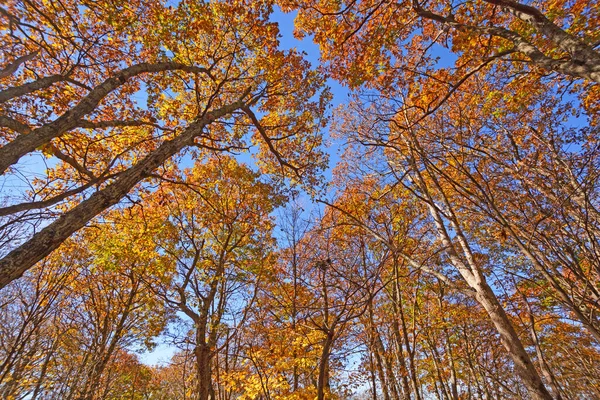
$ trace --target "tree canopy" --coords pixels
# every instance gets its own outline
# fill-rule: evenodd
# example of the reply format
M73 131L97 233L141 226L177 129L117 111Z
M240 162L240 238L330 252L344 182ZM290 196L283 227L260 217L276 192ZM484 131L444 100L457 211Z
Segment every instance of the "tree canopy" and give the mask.
M600 7L596 1L557 0L520 3L512 0L338 1L306 0L131 1L11 0L0 6L0 323L0 396L9 399L346 399L600 399ZM317 64L298 49L284 50L277 14L295 13L295 39L315 42L321 53ZM171 359L151 366L139 356L159 344L171 348ZM347 87L350 96L333 110L328 79ZM343 144L339 157L327 147L332 140Z

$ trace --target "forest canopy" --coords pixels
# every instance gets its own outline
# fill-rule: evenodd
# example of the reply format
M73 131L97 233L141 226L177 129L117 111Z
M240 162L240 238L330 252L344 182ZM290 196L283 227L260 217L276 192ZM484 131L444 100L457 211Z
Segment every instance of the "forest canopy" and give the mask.
M596 1L430 0L421 1L233 0L210 1L10 0L0 6L0 387L5 399L387 399L600 399L600 6ZM281 12L293 14L296 43L311 42L319 48L319 60L282 42ZM158 345L169 348L169 360L155 366L143 360ZM334 81L349 91L343 100L329 87ZM330 146L341 142L339 156Z

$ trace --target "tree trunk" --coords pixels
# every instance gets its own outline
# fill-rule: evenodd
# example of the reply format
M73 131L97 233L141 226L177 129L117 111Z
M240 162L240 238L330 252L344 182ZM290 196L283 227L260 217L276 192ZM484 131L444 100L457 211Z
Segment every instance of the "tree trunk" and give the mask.
M329 391L329 358L331 350L333 343L333 332L328 331L325 340L319 364L319 372L317 388L317 396L318 400L325 400L325 391Z
M196 358L197 380L197 396L198 400L207 400L210 398L212 391L212 376L211 361L212 357L211 350L206 343L197 343L194 352Z
M483 279L475 286L477 299L487 312L500 335L501 342L509 353L513 361L517 373L520 377L527 388L532 399L537 400L552 400L552 397L544 385L532 362L509 319L494 293L487 283Z
M192 144L195 137L200 134L205 127L216 119L224 116L242 107L244 103L240 100L216 110L209 115L193 123L182 133L172 140L165 142L134 166L123 172L115 182L98 191L37 233L29 240L0 259L0 290L13 280L19 278L28 269L48 255L57 248L72 234L80 229L101 212L116 204L137 184L144 179L157 168L184 148Z

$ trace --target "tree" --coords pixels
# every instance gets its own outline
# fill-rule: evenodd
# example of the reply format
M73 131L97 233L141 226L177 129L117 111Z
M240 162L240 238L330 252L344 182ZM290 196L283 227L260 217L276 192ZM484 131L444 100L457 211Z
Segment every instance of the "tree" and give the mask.
M231 368L227 376L230 381L231 392L240 397L254 398L257 394L269 398L295 399L316 396L315 374L321 352L322 333L311 328L306 322L307 316L312 311L308 305L314 295L303 278L310 261L305 258L311 251L312 242L306 238L315 221L305 215L298 199L292 192L291 204L281 211L279 217L278 251L269 272L269 278L262 281L256 298L255 305L248 315L247 323L240 332L236 353L238 364L235 368Z
M379 89L388 89L387 98L393 98L400 90L411 100L403 106L415 113L415 120L419 120L437 111L440 105L457 92L466 91L477 78L490 91L518 91L516 101L523 104L558 82L560 90L570 91L568 86L574 81L573 93L580 93L583 106L597 122L600 55L596 48L598 41L598 12L592 3L578 1L541 2L534 6L511 0L489 0L460 2L446 1L428 1L390 2L375 0L349 1L333 3L315 0L279 1L285 10L299 9L296 25L298 36L312 35L321 48L324 61L328 63L333 76L356 89L362 84ZM496 99L491 96L488 100L492 105Z
M528 141L527 129L538 132L553 121L553 113L572 113L579 105L567 93L578 93L591 125L596 123L598 53L594 48L594 36L586 36L589 28L597 25L596 11L585 12L582 20L572 20L553 4L542 4L540 9L510 1L404 3L354 2L330 4L309 1L292 4L301 10L297 22L299 34L314 34L335 77L352 87L363 90L349 111L341 114L338 130L366 153L382 156L374 172L390 178L390 184L401 184L424 205L431 217L430 221L452 264L474 291L475 298L488 312L513 360L516 369L534 399L550 397L510 319L487 280L487 268L475 255L487 251L478 240L473 223L479 210L494 209L492 218L505 228L514 224L493 196L497 190L498 168L507 158L493 157L479 146L479 142L490 143L509 129L507 145L517 148L525 144L524 151L554 153ZM555 288L565 304L594 332L587 307L595 308L593 294L576 294L577 300L566 295L565 287L577 287L554 259L546 257L545 265L539 262L541 250L521 247L521 252L539 254L533 261ZM525 191L532 198L531 181L547 177L537 166L528 170ZM577 269L585 282L589 276L587 269L559 260L569 271ZM437 54L453 57L453 68L443 65L435 58ZM506 202L516 203L519 192L511 185ZM567 196L577 195L580 181L576 177L569 188ZM540 204L553 201L551 191L536 197ZM585 9L586 4L560 3L560 7ZM519 166L506 174L512 180L522 170ZM587 163L593 164L593 154L583 153ZM549 244L547 235L543 247L568 248ZM535 85L532 90L523 91L523 84ZM590 215L583 206L577 215ZM515 231L536 231L519 226ZM595 237L591 241L582 247L591 247ZM522 234L516 241L525 242ZM594 145L592 139L583 146Z
M277 26L267 20L272 7L268 3L182 2L175 7L158 2L136 2L114 9L112 3L78 2L55 4L25 1L11 3L0 13L4 21L2 35L3 48L12 48L16 58L6 58L3 76L2 105L2 146L0 150L0 171L9 179L23 172L18 160L39 151L52 162L45 177L27 181L32 190L3 200L4 232L16 232L3 246L5 251L0 262L0 287L4 286L54 250L71 235L98 215L140 188L156 170L186 153L194 157L244 150L253 145L258 145L257 161L263 171L313 184L324 162L318 131L328 96L322 88L323 80L298 53L278 51Z
M204 400L215 397L216 385L220 386L218 356L228 360L229 355L225 350L241 329L254 302L260 282L269 274L272 220L269 215L281 199L270 185L260 181L258 175L245 166L237 163L233 158L221 156L209 159L182 174L184 179L169 181L169 185L164 185L145 202L152 207L159 208L164 204L165 220L169 227L169 232L163 236L155 238L157 245L165 255L168 266L158 281L152 280L148 287L174 312L183 313L192 325L188 334L195 358L196 382L195 398Z
M296 35L312 37L322 50L321 65L314 71L299 51L280 51L273 1L170 2L154 0L115 4L104 1L61 2L14 0L0 6L0 42L7 51L0 58L0 303L0 396L11 398L118 399L320 399L363 398L388 400L440 398L446 400L493 398L570 399L599 397L600 342L600 215L598 118L600 107L600 10L594 2L556 0L524 4L511 0L277 1L285 11L297 10ZM324 78L333 77L352 90L352 98L333 113L332 138L344 141L344 151L332 174L327 193L309 212L300 192L319 193L326 156L320 146L329 96ZM152 348L156 340L167 341L179 349L166 366L144 366L135 353ZM251 164L242 164L238 153L246 153Z
M153 236L161 227L156 225L140 231L121 223L120 214L114 213L111 217L118 217L117 222L108 215L102 225L88 228L71 238L54 254L4 291L1 311L11 324L2 339L6 349L6 360L2 365L2 390L5 397L56 397L72 399L90 399L105 398L115 391L115 385L126 385L121 379L127 379L118 370L120 360L134 363L134 356L127 351L151 348L153 339L163 329L165 322L164 308L144 289L143 282L160 269L160 258L151 245Z
M62 337L68 329L60 323L59 313L65 298L69 293L69 281L76 273L75 261L68 256L45 261L30 275L1 293L0 312L3 323L0 329L1 357L3 361L0 364L0 392L3 397L8 398L31 394L34 398L48 379L48 368Z

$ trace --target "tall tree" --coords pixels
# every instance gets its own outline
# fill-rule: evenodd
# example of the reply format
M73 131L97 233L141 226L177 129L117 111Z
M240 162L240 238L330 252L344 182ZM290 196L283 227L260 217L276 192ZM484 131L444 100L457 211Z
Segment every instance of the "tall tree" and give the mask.
M577 113L581 104L591 125L597 122L599 54L595 47L598 19L597 11L577 2L566 4L542 3L538 8L512 1L423 2L415 1L403 3L362 1L335 3L306 1L281 4L301 10L296 23L299 35L313 34L333 75L351 87L364 90L349 111L342 115L338 130L366 153L379 153L383 161L373 169L405 186L425 207L431 218L431 224L451 263L474 291L475 298L486 309L514 363L517 372L534 398L551 398L507 313L490 283L486 266L475 255L487 252L476 239L473 221L474 209L493 208L495 220L508 227L512 222L493 198L498 175L497 160L480 148L478 141L489 143L509 130L507 143L512 147L527 146L511 157L510 164L520 152L553 153L541 147L545 144L527 142L526 130L541 131L540 126L550 125L555 113ZM582 296L580 288L576 300L566 295L565 287L574 287L570 272L566 281L562 276L566 261L553 254L542 262L544 251L524 247L524 234L515 240L521 243L520 251L538 256L531 257L567 305L595 333L594 322L586 308L595 307L594 294L589 292ZM547 173L536 167L528 169L524 192L541 204L552 201L553 192L546 190L540 197L530 183L546 178ZM566 196L581 195L579 175L567 191ZM572 263L565 270L576 270L585 282L590 276L586 269ZM584 12L582 19L572 19L562 7ZM519 191L507 195L507 202L516 203ZM507 173L512 179L524 169L519 166ZM579 221L587 221L592 212L581 210L577 215L587 215ZM541 247L557 246L546 236ZM589 165L593 165L594 155L582 153ZM592 236L584 248L593 248L596 238ZM512 230L531 233L537 230L518 227ZM449 64L440 62L438 56L450 58ZM580 94L578 103L568 93ZM523 85L535 85L531 90L523 91ZM595 139L582 141L594 147ZM491 164L485 176L479 171ZM487 193L474 199L473 193ZM578 223L582 230L590 223ZM570 245L564 242L563 253ZM518 163L529 165L523 158Z
M192 326L188 334L195 358L196 380L196 398L200 400L215 398L219 374L218 355L227 360L229 356L225 351L234 336L238 335L254 302L260 282L268 276L273 242L271 237L272 221L269 215L281 200L273 188L258 179L258 175L245 166L237 163L232 157L213 157L183 173L184 179L173 180L152 195L146 204L158 208L163 204L169 233L155 239L169 266L159 280L165 283L151 281L149 288L166 304L177 313L182 313Z
M180 2L174 7L161 2L136 2L114 8L111 2L63 2L59 4L15 0L2 9L2 47L14 49L6 57L0 97L2 114L1 126L0 169L7 180L24 175L21 161L28 155L40 153L51 160L46 174L26 181L32 190L7 195L1 210L3 232L14 233L4 242L0 270L0 288L15 279L99 214L118 203L164 164L185 153L195 156L245 150L256 144L256 161L263 171L313 184L324 161L318 132L328 96L322 89L323 80L296 51L279 51L277 25L269 21L270 3Z
M143 282L160 269L160 258L152 245L152 236L160 229L156 225L140 231L131 229L132 225L116 223L108 215L103 224L82 231L67 241L57 252L26 274L24 278L3 291L0 310L11 323L15 333L2 337L6 360L2 365L2 377L0 381L5 397L88 399L106 398L115 388L116 382L123 377L110 369L122 360L132 356L128 351L152 348L154 338L163 329L165 321L164 307L153 299L150 292L144 290Z

